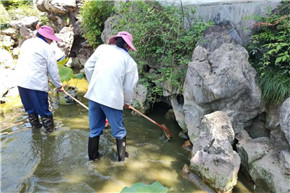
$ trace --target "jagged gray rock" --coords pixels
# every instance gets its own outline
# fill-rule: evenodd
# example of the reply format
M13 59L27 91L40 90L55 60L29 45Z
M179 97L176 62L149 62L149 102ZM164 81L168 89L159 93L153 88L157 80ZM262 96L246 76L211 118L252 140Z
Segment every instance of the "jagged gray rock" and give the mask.
M64 0L66 1L57 0L51 1L53 0L38 0L37 3L37 7L40 11L44 12L48 12L56 14L65 14L69 12L74 11L77 7L77 5L76 0Z
M252 139L248 135L243 134L243 136L239 135L239 142L237 145L237 150L240 156L242 161L242 165L245 171L243 172L248 172L250 176L253 180L257 186L263 186L271 192L280 193L290 192L290 188L287 185L290 179L289 172L290 171L289 160L290 155L289 148L284 146L277 146L273 143L271 139L267 137ZM244 133L245 131L240 132Z
M288 144L290 145L290 98L288 98L282 105L280 111L280 125L281 129L284 134L286 139L287 139Z
M201 176L204 181L208 183L211 187L217 191L226 192L230 192L236 184L238 177L238 173L240 166L240 158L236 152L233 149L231 145L233 142L235 134L231 124L230 118L228 116L225 112L217 111L210 114L205 115L200 125L200 131L199 135L193 142L192 157L190 161L190 168Z
M193 54L193 58L189 65L184 85L184 106L185 122L188 130L189 136L192 140L199 134L198 127L203 116L203 115L220 110L226 112L230 116L235 132L236 133L240 132L250 120L257 116L264 109L261 100L261 91L256 80L256 72L248 62L248 53L242 46L235 44L229 44L225 43L213 52L209 52L204 48L198 45Z
M132 105L137 108L143 113L145 113L148 109L149 111L149 107L150 106L146 105L147 96L148 92L147 88L143 85L141 84L137 84L136 89L135 87L134 93Z

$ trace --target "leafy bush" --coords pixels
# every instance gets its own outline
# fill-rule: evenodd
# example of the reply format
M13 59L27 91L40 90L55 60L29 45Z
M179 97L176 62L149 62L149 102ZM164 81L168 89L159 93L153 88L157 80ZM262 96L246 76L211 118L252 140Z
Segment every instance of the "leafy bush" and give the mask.
M10 18L8 13L4 6L1 4L0 5L0 10L1 14L0 21L1 25L6 24L10 22Z
M1 1L0 6L1 18L0 16L1 29L6 28L10 25L8 25L11 20L19 20L23 18L24 17L30 16L34 16L38 18L44 24L48 24L49 22L47 17L45 16L48 14L41 14L39 10L33 5L33 0L7 0L3 1Z
M285 1L281 3L280 7L267 17L262 18L256 18L258 19L253 36L251 43L247 46L250 54L250 60L254 67L257 71L259 76L259 80L263 94L263 98L267 103L278 102L282 102L286 98L290 96L290 35L290 17L289 13L290 7L290 3Z
M1 5L2 3L6 9L9 9L9 7L17 7L21 5L31 5L33 4L33 0L3 0L5 1L1 1Z
M30 16L34 16L40 18L40 12L35 6L28 4L19 4L21 5L9 7L8 12L12 20L18 20L24 18L22 17Z
M189 17L189 13L193 15L194 10L186 10L181 6L179 7L171 5L162 5L156 1L149 1L145 2L141 1L132 1L130 2L120 3L116 18L118 22L115 27L116 32L125 30L131 33L134 38L134 44L138 52L132 54L138 64L141 81L150 90L148 100L152 103L158 102L163 94L163 85L165 81L170 81L171 85L176 88L180 88L181 93L188 64L191 58L192 53L197 41L201 38L203 31L211 24L202 22L198 20L192 21L194 24L187 29L185 29L185 20Z
M109 16L112 11L114 5L114 1L95 1L85 0L80 10L81 24L83 35L88 41L91 46L95 47L102 43L100 35L104 28L104 23Z

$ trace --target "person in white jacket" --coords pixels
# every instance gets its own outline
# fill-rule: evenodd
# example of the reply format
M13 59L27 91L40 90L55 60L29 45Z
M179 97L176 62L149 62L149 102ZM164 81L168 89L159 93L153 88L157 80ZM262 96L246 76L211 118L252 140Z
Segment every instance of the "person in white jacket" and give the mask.
M118 161L123 161L127 155L126 148L126 135L127 133L123 123L123 108L128 108L132 101L133 96L133 92L138 80L138 71L136 63L129 54L128 50L136 51L136 50L132 42L133 38L130 33L123 31L114 36L109 39L109 45L107 44L100 45L91 56L85 64L85 71L86 77L89 83L89 86L85 97L89 99L89 123L90 131L88 143L88 153L90 161L99 158L99 139L101 134L102 136L106 118L107 118L111 126L112 132L111 131L112 136L116 138L116 142L118 154Z
M17 78L17 83L20 96L22 102L24 106L25 110L28 114L28 118L33 128L41 128L42 124L48 133L52 132L54 129L54 125L52 113L49 111L48 94L48 76L50 76L52 82L59 91L63 92L62 84L59 77L57 62L55 58L54 51L50 45L54 41L52 40L58 41L62 40L55 36L54 31L51 27L47 26L41 26L38 30L36 37L29 39L25 40L22 45L21 48L17 66L16 68ZM38 116L40 115L42 122L40 125Z

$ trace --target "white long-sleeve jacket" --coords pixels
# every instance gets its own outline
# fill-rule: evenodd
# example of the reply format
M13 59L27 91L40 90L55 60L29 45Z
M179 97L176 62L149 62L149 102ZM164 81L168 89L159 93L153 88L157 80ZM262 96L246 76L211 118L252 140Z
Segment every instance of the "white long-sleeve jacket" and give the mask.
M16 73L17 85L21 87L36 90L48 92L48 77L49 75L55 87L58 88L62 86L58 70L57 62L55 58L55 53L51 46L40 38L36 37L36 38L29 39L24 42L21 47L18 63L16 69Z
M112 108L120 110L123 110L124 103L130 105L132 101L133 97L133 92L138 80L138 71L136 62L132 58L126 51L120 48L115 45L104 45L99 46L91 56L88 60L85 65L85 72L89 85L88 90L84 97L88 98L88 99Z

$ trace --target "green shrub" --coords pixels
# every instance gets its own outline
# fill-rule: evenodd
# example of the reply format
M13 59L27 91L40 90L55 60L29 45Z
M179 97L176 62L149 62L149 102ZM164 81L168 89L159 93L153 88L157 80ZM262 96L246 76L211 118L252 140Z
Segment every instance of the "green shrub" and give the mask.
M48 19L46 16L46 14L40 14L40 11L33 5L33 1L31 0L10 0L8 1L1 1L0 7L1 15L0 19L1 21L1 27L2 29L7 27L7 24L12 20L19 20L23 18L24 17L30 16L34 16L38 18L44 24L48 24ZM5 8L7 10L4 10L4 6Z
M115 27L115 33L125 30L131 33L134 38L134 44L137 50L137 53L131 52L139 67L140 80L149 90L148 100L152 103L158 102L163 94L163 82L169 80L172 86L179 88L181 93L187 69L187 65L191 58L192 53L198 40L200 39L203 32L210 24L199 21L200 20L190 21L194 24L187 29L185 29L185 20L189 17L189 13L193 15L194 10L185 10L182 6L162 5L156 1L149 1L145 2L141 1L133 1L124 3L120 2L120 7L116 10L117 14L116 18L118 22Z
M95 1L85 0L80 10L81 24L82 31L83 35L87 40L91 46L96 47L100 44L102 43L100 35L104 28L104 23L111 13L114 5L114 1Z
M0 20L1 26L10 22L10 19L9 14L5 8L1 3L0 5L0 9L1 15Z
M40 18L40 12L35 6L28 4L20 4L20 5L15 7L15 6L9 8L8 11L9 14L11 19L14 20L18 20L24 18L22 17L33 16Z
M1 5L2 3L6 9L10 9L12 7L17 7L21 5L33 5L33 0L2 0L1 2L0 0Z
M290 17L289 13L290 7L290 3L285 1L280 4L282 5L271 14L266 17L262 18L256 18L259 19L256 25L251 42L247 48L249 51L250 57L250 61L255 69L257 70L261 87L263 94L263 98L266 103L281 102L285 99L290 96L290 26Z

